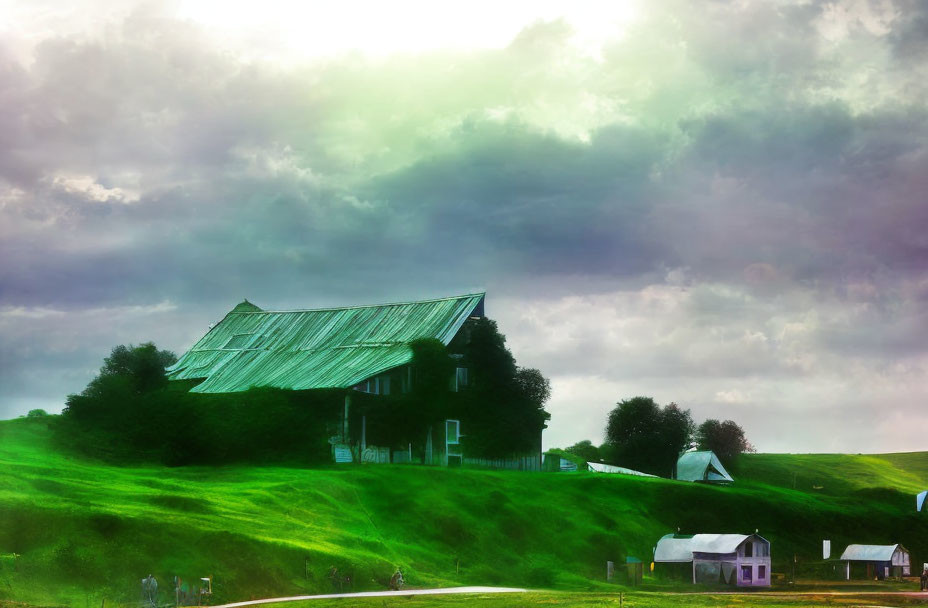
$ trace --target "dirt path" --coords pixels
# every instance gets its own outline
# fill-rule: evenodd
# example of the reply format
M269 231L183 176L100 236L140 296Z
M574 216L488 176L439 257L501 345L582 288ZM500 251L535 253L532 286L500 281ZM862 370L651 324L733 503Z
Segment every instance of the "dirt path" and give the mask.
M263 599L224 604L211 608L232 608L282 602L360 597L382 597L420 595L436 595L482 593L513 593L526 592L526 589L519 588L485 587L474 586L470 587L439 588L435 589L414 589L398 591L384 591L298 596Z

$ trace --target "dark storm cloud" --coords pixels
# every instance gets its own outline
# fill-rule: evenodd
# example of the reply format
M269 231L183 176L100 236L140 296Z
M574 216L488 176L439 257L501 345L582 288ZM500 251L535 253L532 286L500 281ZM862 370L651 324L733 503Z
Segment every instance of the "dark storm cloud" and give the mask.
M490 257L520 270L558 274L579 272L636 275L653 269L661 254L643 230L654 188L650 178L655 165L663 159L666 143L658 136L638 128L612 127L596 132L590 143L567 142L517 124L503 125L487 123L468 126L455 136L447 153L371 183L368 192L371 199L384 202L393 214L393 222L417 227L407 237L411 243L428 243L439 256L447 252L449 264L457 257L466 266L468 256Z

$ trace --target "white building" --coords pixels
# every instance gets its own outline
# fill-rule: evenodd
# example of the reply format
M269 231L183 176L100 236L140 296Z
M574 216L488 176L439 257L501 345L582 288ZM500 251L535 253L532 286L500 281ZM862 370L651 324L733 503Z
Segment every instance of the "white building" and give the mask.
M654 552L655 569L660 564L665 564L662 568L670 571L691 568L692 583L717 583L735 585L741 587L770 586L770 542L758 535L726 534L701 534L691 535L667 534L659 540Z

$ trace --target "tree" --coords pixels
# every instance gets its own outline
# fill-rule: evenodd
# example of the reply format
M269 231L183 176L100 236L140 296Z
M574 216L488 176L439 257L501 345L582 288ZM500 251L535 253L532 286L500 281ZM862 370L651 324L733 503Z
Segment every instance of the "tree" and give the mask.
M743 429L731 419L721 422L715 419L708 419L699 426L697 436L700 449L713 451L725 465L730 465L739 454L746 452L753 452L754 448L746 439Z
M565 449L565 451L576 455L588 462L600 462L602 458L599 447L593 445L590 440L582 440Z
M694 426L689 410L682 410L674 402L662 408L649 397L638 396L621 402L609 414L606 432L606 444L616 465L662 476L669 475L680 453L688 444L693 434Z
M115 428L125 425L126 419L132 417L131 405L137 401L140 396L165 387L168 381L165 372L165 367L174 363L177 359L173 352L158 349L151 341L137 346L117 345L105 359L99 373L79 395L68 395L63 413L67 417L101 426Z
M130 378L136 392L148 392L164 386L167 382L165 368L176 362L177 358L173 352L165 350L158 350L154 343L148 342L135 346L118 345L114 348L109 357L106 357L100 371L100 377L111 376L121 376Z
M532 368L522 368L518 368L514 377L517 391L528 401L540 407L549 399L551 391L550 381L542 375L539 370Z
M461 430L466 436L467 447L475 453L488 457L503 457L540 448L540 435L551 415L543 407L550 395L550 383L538 370L518 367L494 321L486 318L468 320L462 330L449 347L463 353L463 363L468 368L470 384L457 398L462 423L468 425Z
M49 415L47 411L43 409L33 409L29 410L25 417L29 418L44 417Z

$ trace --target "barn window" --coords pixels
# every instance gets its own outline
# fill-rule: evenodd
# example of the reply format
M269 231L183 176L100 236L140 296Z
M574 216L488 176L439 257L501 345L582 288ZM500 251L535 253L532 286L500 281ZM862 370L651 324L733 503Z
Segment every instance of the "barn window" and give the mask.
M752 557L753 555L753 542L749 541L745 543L744 548L744 554L743 552L744 557Z
M402 369L400 378L401 382L401 392L405 394L411 391L413 382L413 373L412 366L407 366L403 371Z
M741 576L742 582L752 582L752 566L748 565L741 565Z
M453 380L452 386L453 392L458 392L468 385L468 369L464 367L457 367L455 372L455 376Z
M758 580L765 580L766 578L766 566L764 565L759 565L758 568L758 574L757 576Z
M446 420L446 440L447 444L459 444L459 432L460 422L457 420Z

